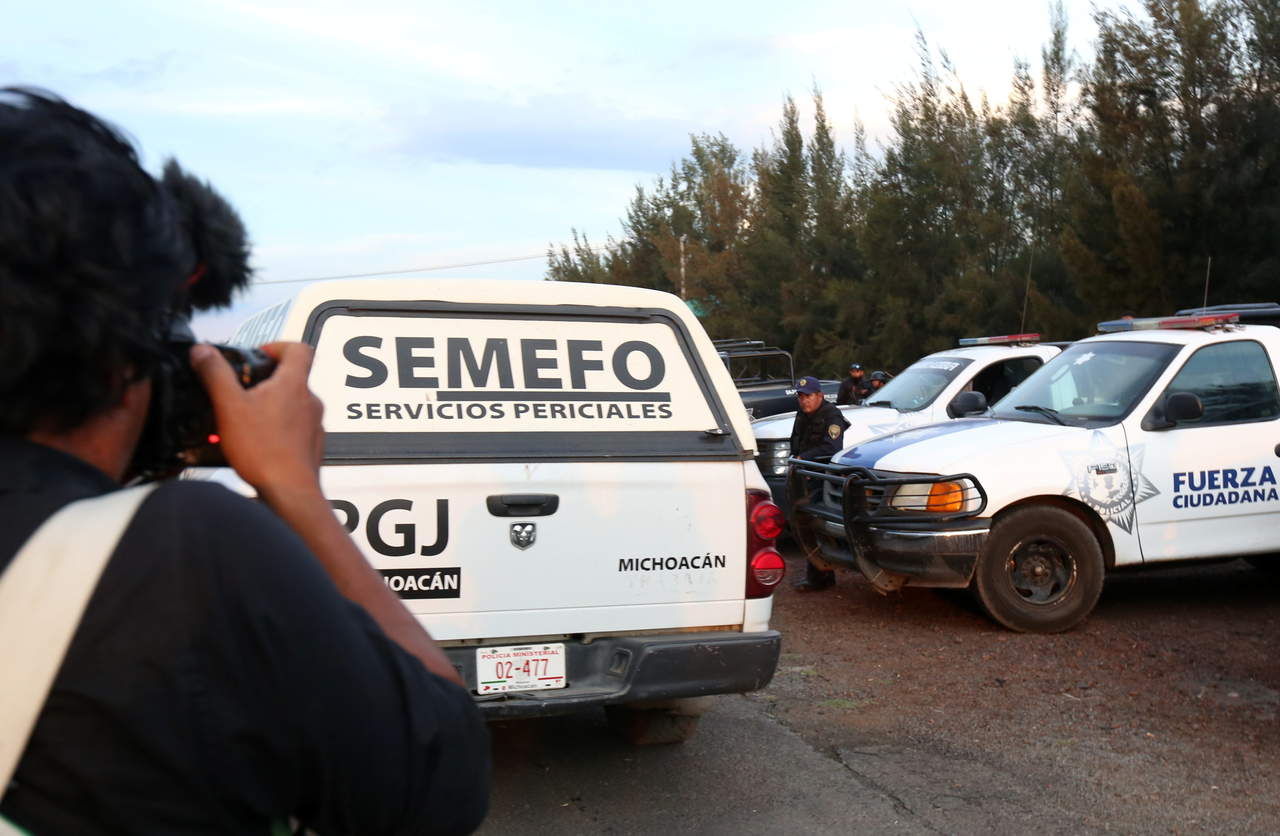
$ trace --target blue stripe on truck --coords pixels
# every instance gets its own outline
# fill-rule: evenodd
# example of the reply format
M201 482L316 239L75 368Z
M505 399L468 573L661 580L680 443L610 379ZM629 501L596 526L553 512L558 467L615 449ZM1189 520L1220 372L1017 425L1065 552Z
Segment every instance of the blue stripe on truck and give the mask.
M930 425L905 430L879 437L858 445L845 452L834 460L839 464L854 465L873 469L881 459L893 452L908 445L987 424L994 423L996 419L986 418L972 418L952 420Z

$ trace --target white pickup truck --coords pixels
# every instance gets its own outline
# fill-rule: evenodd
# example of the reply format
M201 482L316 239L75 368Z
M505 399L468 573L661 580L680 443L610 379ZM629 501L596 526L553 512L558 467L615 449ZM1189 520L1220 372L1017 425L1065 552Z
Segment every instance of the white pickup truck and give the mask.
M1240 555L1274 567L1280 509L1280 400L1275 369L1280 360L1280 329L1267 325L1240 325L1234 313L1159 319L1128 319L1099 324L1101 335L1077 342L1022 383L987 415L897 432L844 450L828 463L795 460L791 474L798 537L816 564L856 568L884 592L906 585L972 588L991 618L1016 631L1052 632L1069 629L1086 618L1099 598L1108 569Z
M690 733L695 715L676 699L762 688L776 669L781 637L769 627L773 591L785 568L773 542L783 523L754 461L749 419L720 355L686 305L674 296L644 289L567 282L392 281L322 282L246 322L233 341L246 346L284 338L316 347L310 386L325 403L326 455L321 482L336 512L386 582L443 645L488 717L554 714L587 706L605 706L634 740L676 739Z
M964 338L957 347L922 357L878 391L868 397L865 405L840 407L849 425L843 437L846 446L901 429L957 418L968 412L981 412L1061 351L1060 345L1040 344L1038 333L1001 336ZM774 501L787 508L786 476L791 452L790 439L796 413L792 411L752 422L758 463L773 492ZM980 402L962 394L973 391L983 396Z

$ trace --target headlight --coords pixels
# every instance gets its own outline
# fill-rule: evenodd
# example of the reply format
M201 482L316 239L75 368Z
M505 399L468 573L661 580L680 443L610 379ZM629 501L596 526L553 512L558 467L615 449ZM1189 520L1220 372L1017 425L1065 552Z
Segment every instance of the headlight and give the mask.
M972 481L967 479L924 483L908 483L897 487L890 501L890 506L896 510L905 511L945 513L957 513L976 510L980 501L980 495Z

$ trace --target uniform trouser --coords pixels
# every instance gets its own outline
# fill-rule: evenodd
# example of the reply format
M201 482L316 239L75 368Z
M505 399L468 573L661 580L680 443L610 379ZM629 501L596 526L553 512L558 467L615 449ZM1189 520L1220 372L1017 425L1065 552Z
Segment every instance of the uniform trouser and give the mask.
M805 576L804 580L811 586L829 586L835 583L835 574L833 570L817 568L813 563L806 559ZM809 496L809 501L817 503L820 499L821 487L814 487Z

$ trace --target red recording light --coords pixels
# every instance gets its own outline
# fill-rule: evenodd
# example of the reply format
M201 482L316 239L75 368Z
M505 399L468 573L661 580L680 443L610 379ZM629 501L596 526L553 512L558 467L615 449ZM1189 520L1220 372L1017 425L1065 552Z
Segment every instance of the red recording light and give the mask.
M219 444L221 440L220 435L213 433L208 435L207 439L210 444Z

